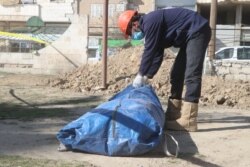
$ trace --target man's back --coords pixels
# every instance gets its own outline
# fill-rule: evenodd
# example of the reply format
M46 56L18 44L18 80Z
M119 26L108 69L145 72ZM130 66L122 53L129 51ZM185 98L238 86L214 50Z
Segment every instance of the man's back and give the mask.
M163 43L167 44L163 47L168 47L174 45L174 46L178 46L180 45L187 40L190 39L191 35L198 31L206 24L208 24L208 21L197 13L197 12L190 10L182 8L169 8L165 9L162 9L154 11L149 13L144 16L143 17L141 21L141 27L147 38L147 34L152 33L156 36L158 35L162 37L164 36L166 38L162 39L161 38L162 42Z

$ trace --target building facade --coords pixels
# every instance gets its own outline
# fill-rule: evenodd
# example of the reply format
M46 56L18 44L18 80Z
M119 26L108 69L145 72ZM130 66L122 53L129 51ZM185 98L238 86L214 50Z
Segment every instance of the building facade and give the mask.
M250 0L218 0L217 3L217 14L216 37L216 50L217 50L222 47L229 46L246 45L250 45L250 18L249 20L250 14ZM197 0L197 11L201 13L201 15L202 15L208 19L209 19L210 15L210 8L211 0Z
M78 17L76 16L77 8L77 0L0 0L0 70L8 72L29 73L56 74L63 73L78 67L87 62L86 56L87 40L88 32L86 26L88 26L88 19L86 16Z
M17 0L0 0L0 70L9 71L27 72L52 74L61 73L75 68L87 63L93 58L100 58L101 53L100 48L102 42L103 20L103 0ZM141 13L147 13L151 11L167 7L185 7L194 10L194 0L182 0L177 2L172 0L110 0L108 10L109 15L108 20L108 37L112 42L127 43L117 25L117 20L121 12L128 9L137 10ZM38 43L42 40L47 44ZM21 38L20 34L27 35ZM113 48L109 48L111 54Z
M14 54L24 55L24 66L39 69L47 68L37 62L41 61L44 64L49 63L49 67L54 70L50 73L58 73L73 69L85 63L88 63L88 58L100 56L100 47L102 42L103 24L103 0L11 0L0 0L0 32L8 32L16 34L23 34L31 36L36 39L43 40L49 45L38 45L36 40L19 39L14 37L4 36L0 34L0 68L10 66L22 66L15 62L15 60L21 61L20 56L17 58ZM250 23L248 17L250 13L248 10L250 6L250 0L218 0L217 35L217 49L224 46L241 45L246 45L250 44L250 33L249 29ZM125 40L117 25L117 20L121 12L128 9L137 10L141 13L147 13L151 11L169 7L183 7L193 10L197 10L205 17L209 19L210 13L210 0L181 0L179 1L171 0L110 0L108 10L109 15L108 20L108 39L113 40ZM61 63L57 68L57 61L59 58ZM26 56L28 52L32 56ZM45 57L47 60L40 60ZM36 55L40 55L39 59Z

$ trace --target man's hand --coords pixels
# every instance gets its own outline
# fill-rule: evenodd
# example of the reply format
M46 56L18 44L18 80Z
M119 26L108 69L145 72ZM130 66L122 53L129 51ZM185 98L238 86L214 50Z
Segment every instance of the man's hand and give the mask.
M146 85L147 83L148 85L148 77L147 76L143 76L138 73L134 80L132 85L134 86L132 87L138 88Z

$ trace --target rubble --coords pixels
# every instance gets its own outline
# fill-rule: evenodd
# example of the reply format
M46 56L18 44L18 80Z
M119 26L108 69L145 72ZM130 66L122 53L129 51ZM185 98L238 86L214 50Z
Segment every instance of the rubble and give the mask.
M102 89L102 69L103 69L101 61L94 64L85 65L68 73L64 74L56 79L51 79L49 82L51 87L58 87L63 90L66 89L70 89L74 91L81 92L87 95L94 94L111 96L124 88L133 81L134 78L138 71L141 55L143 51L143 46L138 47L122 48L116 55L109 56L108 61L107 79L108 83L107 89ZM204 74L202 82L203 82L200 102L204 105L223 105L232 107L245 108L250 108L250 81L241 81L233 80L231 81L225 80L216 76L205 76ZM164 59L161 67L158 72L150 82L155 89L157 94L160 98L167 98L170 94L169 72L170 72L172 64L174 61L174 55L167 49L165 53Z

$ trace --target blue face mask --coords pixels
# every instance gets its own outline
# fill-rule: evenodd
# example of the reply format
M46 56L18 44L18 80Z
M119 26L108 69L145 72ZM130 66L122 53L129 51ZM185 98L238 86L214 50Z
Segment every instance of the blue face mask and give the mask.
M138 32L133 32L131 38L134 40L140 40L144 38L144 34L140 31Z

